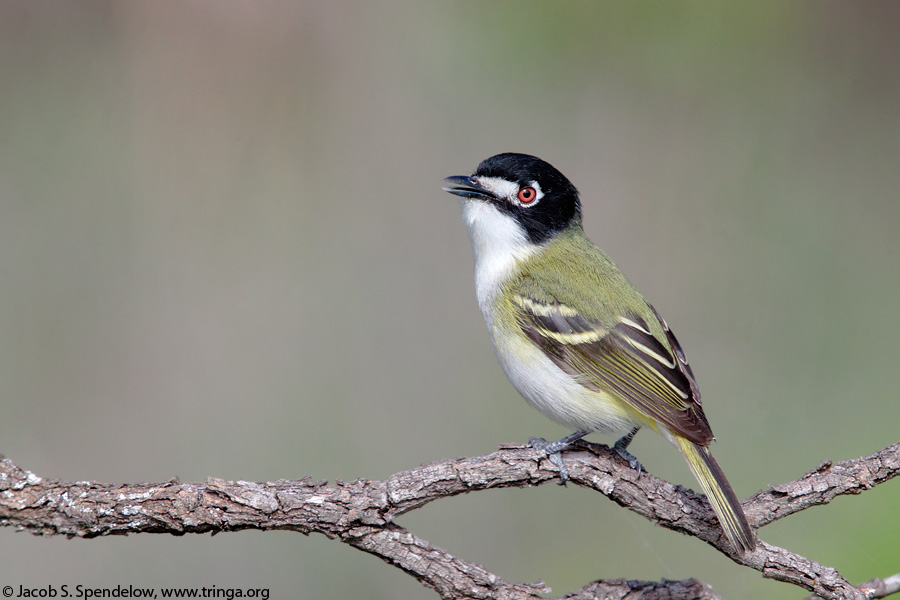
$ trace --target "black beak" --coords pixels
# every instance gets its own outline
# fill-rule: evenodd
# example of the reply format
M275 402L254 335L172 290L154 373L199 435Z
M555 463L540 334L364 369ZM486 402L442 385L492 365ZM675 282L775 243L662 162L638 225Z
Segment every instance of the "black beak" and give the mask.
M444 183L449 184L442 187L443 190L452 194L466 198L492 199L493 195L483 187L472 176L452 176L444 179Z

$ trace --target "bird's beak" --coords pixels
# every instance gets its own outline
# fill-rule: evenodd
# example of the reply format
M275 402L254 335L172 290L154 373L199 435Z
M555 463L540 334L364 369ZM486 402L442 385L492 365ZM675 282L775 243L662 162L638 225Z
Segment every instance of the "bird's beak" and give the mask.
M479 184L475 178L470 176L451 176L443 180L445 184L441 189L452 194L466 198L492 199L493 195L489 191Z

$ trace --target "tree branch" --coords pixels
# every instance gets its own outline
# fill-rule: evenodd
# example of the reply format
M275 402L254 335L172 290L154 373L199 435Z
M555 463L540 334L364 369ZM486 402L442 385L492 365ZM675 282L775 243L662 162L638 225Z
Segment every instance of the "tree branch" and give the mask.
M900 592L900 572L891 576L882 579L876 578L868 581L858 586L866 593L868 598L882 598Z
M549 591L544 584L510 584L483 568L453 556L394 523L396 517L438 499L483 489L540 485L557 479L558 473L545 454L526 446L505 446L486 456L440 461L393 475L384 481L316 482L309 479L260 483L209 478L206 483L110 484L49 480L37 476L0 457L0 525L12 526L38 534L86 537L135 533L165 533L174 534L277 529L324 534L377 556L408 573L446 598L536 599ZM703 539L735 562L762 572L763 576L796 584L823 598L856 599L880 597L898 591L900 577L895 576L854 587L835 570L761 541L755 551L742 556L734 554L705 498L643 471L639 474L605 446L582 442L565 454L572 483L597 490L614 501L664 527ZM756 529L809 507L827 503L839 495L858 494L900 474L900 442L867 457L835 463L827 462L799 479L759 493L743 503L749 522ZM595 582L564 598L718 598L710 588L694 580L651 582L615 580Z

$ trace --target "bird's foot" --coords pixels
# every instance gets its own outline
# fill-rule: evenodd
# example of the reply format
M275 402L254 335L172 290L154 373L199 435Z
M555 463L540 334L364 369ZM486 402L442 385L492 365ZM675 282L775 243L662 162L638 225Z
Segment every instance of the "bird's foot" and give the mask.
M628 452L627 448L637 432L639 428L636 427L627 434L621 438L613 445L612 449L630 465L632 469L636 470L638 475L640 475L642 469L642 465L635 456Z
M572 444L589 433L588 431L578 431L559 440L549 442L543 438L532 437L529 441L529 445L534 448L543 451L547 454L550 461L558 468L560 480L558 485L565 485L569 477L569 472L562 458L562 451L570 448Z
M633 469L637 470L639 476L642 469L642 466L638 459L623 447L618 446L618 444L614 444L613 448L619 456L625 460L631 467Z

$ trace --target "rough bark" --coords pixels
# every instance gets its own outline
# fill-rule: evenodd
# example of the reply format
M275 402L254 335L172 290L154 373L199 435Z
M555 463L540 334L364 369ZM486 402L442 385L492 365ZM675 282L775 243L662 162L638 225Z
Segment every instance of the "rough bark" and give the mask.
M330 484L305 478L261 483L210 478L204 483L180 483L177 479L161 483L109 484L90 482L64 482L39 477L0 457L0 524L44 535L62 535L88 538L114 534L163 533L175 534L275 529L323 534L375 555L408 573L446 598L537 599L549 591L543 583L508 583L482 567L455 557L395 524L394 518L440 498L492 488L533 486L556 481L558 472L544 453L525 446L505 446L486 456L440 461L395 474L383 481L360 480ZM853 586L834 569L761 541L754 552L739 556L732 551L704 497L642 471L638 473L605 446L582 442L564 455L572 483L599 491L615 502L662 526L703 540L739 564L760 571L763 576L798 585L825 599L857 599L882 597L900 590L900 574ZM799 479L764 490L742 503L754 530L815 505L826 504L837 496L860 493L900 474L900 442L866 457L835 463L827 461ZM649 582L609 580L593 582L564 598L575 600L594 598L650 599L719 598L708 586L694 580Z

